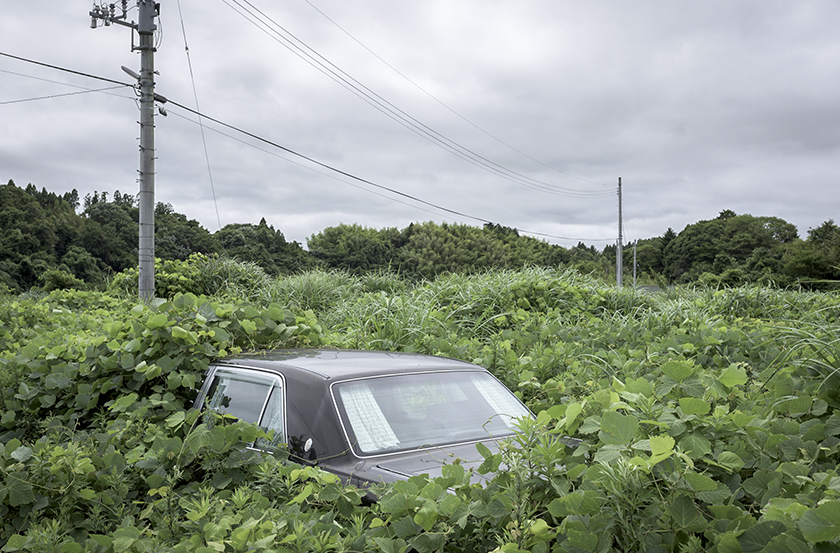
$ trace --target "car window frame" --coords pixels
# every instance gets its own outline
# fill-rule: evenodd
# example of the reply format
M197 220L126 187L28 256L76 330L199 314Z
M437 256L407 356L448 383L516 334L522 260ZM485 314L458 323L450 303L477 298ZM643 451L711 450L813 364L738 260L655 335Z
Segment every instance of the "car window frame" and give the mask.
M361 459L370 459L400 455L404 455L413 451L422 451L429 448L438 449L442 447L465 445L501 439L490 436L485 438L470 440L443 445L433 445L428 448L404 449L397 451L392 451L376 453L363 453L356 447L346 426L350 422L345 420L338 402L335 386L346 383L403 376L433 374L470 373L488 375L495 380L521 404L529 415L533 418L534 414L517 396L494 375L485 369L470 369L459 368L451 370L439 370L415 371L363 376L332 381L329 385L330 397L341 429L348 446L355 457ZM509 437L505 435L502 439Z
M281 396L282 428L283 439L278 445L288 446L288 424L287 401L287 385L285 377L282 373L254 368L225 365L212 365L206 383L202 386L201 395L202 409L205 402L210 400L209 393L219 373L238 374L245 376L254 375L273 381L268 393L263 401L260 411L259 419L255 424L261 428L265 428L261 424L273 392L275 388L279 388ZM270 448L258 447L254 441L247 448L262 451L270 451Z

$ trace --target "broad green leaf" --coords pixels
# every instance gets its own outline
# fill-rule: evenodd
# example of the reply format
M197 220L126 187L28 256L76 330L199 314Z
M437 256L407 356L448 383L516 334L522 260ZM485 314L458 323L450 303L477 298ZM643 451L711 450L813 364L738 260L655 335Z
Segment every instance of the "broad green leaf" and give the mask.
M600 419L595 415L591 415L585 419L578 431L581 434L591 434L598 431L600 428Z
M161 313L149 318L146 323L146 327L151 330L153 330L164 327L168 321L167 314Z
M734 453L724 451L718 457L717 462L723 467L732 472L740 471L744 467L744 462L741 457Z
M681 398L679 401L680 407L685 415L705 415L709 413L711 409L711 405L706 401L696 398Z
M576 402L572 402L567 405L565 416L565 427L567 431L571 429L576 421L578 415L582 412L582 407L580 403Z
M718 379L719 382L728 388L743 385L747 382L747 374L745 369L734 364L732 364L723 371Z
M816 508L806 511L797 523L798 527L807 541L814 543L825 541L833 540L840 537L840 501L827 501Z
M685 479L696 492L715 490L718 486L718 483L712 479L704 475L689 470L685 475Z
M726 502L733 496L733 492L726 485L721 483L713 490L701 491L696 491L696 498L699 500L709 504L720 504Z
M113 542L113 538L109 536L105 535L97 534L89 534L88 537L101 546L107 549L111 546Z
M763 521L749 528L736 538L741 546L743 553L760 553L764 551L768 543L776 536L783 533L787 530L786 526L782 523L777 521Z
M651 454L656 457L663 456L667 457L671 455L676 441L671 437L667 435L663 435L661 436L652 436L650 439Z
M670 360L662 365L662 370L664 374L676 381L679 382L690 376L694 373L695 367L691 362L687 361Z
M544 413L552 419L558 420L564 417L567 409L567 404L557 404L559 405L554 405L543 411L538 414L542 415Z
M482 456L482 457L486 459L492 457L493 454L486 445L480 442L479 441L476 445L477 452L478 451Z
M532 523L529 529L532 534L536 536L545 536L550 530L550 528L544 519L538 519Z
M633 440L639 427L639 422L637 418L629 415L623 415L616 411L608 411L602 414L599 437L603 443L617 445L626 444Z
M256 332L257 325L253 321L246 319L240 320L240 324L247 334L250 335Z
M691 434L686 436L679 441L679 446L691 459L699 459L711 453L712 450L710 441L698 434Z
M13 534L8 540L8 541L3 548L3 551L22 551L29 548L29 539L25 536L18 534Z
M745 515L745 512L740 508L733 505L709 505L708 508L713 515L718 519L731 520L735 520Z
M837 413L833 413L826 421L825 426L825 431L826 435L831 436L835 436L840 434L840 417Z
M120 412L124 411L133 405L137 401L139 396L135 393L133 393L123 396L117 399L110 408L111 410L116 412Z
M812 398L806 394L792 399L784 404L787 411L792 415L801 415L806 413L811 409Z
M22 443L16 438L14 438L5 444L4 451L5 455L9 456L16 450L21 447Z
M701 516L698 512L697 508L691 498L685 495L678 495L668 507L668 511L672 518L675 528L679 528L684 529L689 527L696 523Z
M813 550L805 543L793 536L788 534L780 534L773 538L762 551L762 553L812 553Z
M651 396L653 392L652 387L650 382L641 376L639 379L628 378L625 383L626 387L626 391L647 397Z
M179 411L169 416L166 420L166 426L169 428L176 428L180 426L186 420L186 415L184 411Z
M8 491L8 500L10 505L14 507L29 504L35 502L35 497L32 485L23 479L23 475L12 473L6 476L6 488Z
M574 547L576 551L593 552L597 551L598 541L598 536L591 532L586 532L570 529L566 533L567 543L569 546Z
M429 500L424 502L423 506L418 510L414 517L414 522L423 528L426 532L430 532L437 520L438 516L436 505L434 501Z
M136 338L131 340L123 346L123 350L129 353L135 353L140 350L141 344L139 339Z
M11 453L11 457L21 463L25 462L31 458L34 451L30 447L21 446Z
M621 457L621 453L624 448L622 446L615 444L606 444L599 449L594 456L595 461L602 464L609 465L615 462Z
M584 491L578 491L553 500L548 507L549 512L554 516L558 518L574 515L592 515L597 514L601 509L604 501L595 490L586 490Z

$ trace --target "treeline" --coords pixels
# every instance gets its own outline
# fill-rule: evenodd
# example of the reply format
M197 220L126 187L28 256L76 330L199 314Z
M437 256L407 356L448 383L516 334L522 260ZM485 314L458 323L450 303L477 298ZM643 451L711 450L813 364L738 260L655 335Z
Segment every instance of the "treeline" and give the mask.
M269 275L287 275L315 268L344 270L352 274L390 271L409 279L430 279L442 273L472 273L496 268L549 267L572 267L610 282L615 280L616 245L610 245L600 250L582 243L569 249L520 234L514 229L492 224L479 227L458 224L414 223L403 229L373 229L354 224L328 228L308 238L306 250L297 242L287 241L281 231L261 220L259 224L232 224L212 233L168 204L158 203L155 212L155 254L161 260L184 260L194 253L224 256L260 265ZM137 199L130 194L98 192L80 199L76 190L60 195L29 185L22 189L12 181L0 186L0 286L17 293L32 289L101 288L110 276L136 266L139 211ZM806 239L800 239L795 226L775 217L756 217L725 210L714 220L700 221L677 233L669 228L663 235L624 246L625 282L632 282L634 256L638 283L662 286L698 282L714 285L735 285L747 282L770 282L780 285L830 289L840 278L840 230L832 219L809 231Z

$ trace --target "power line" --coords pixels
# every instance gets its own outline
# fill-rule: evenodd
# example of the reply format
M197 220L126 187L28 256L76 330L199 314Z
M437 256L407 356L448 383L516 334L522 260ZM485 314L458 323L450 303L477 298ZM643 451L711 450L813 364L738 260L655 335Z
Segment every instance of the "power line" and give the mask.
M202 141L213 201L219 228L222 227L215 190L208 149L202 120L199 116L198 123L200 128ZM193 68L187 38L180 0L177 0L177 4L184 41L185 49L196 108L200 110Z
M448 138L405 112L364 85L337 66L259 9L248 0L221 0L225 4L291 52L390 118L427 140L475 166L505 179L530 188L551 194L570 197L595 198L610 196L613 192L605 191L587 191L564 188L529 177L496 163ZM231 2L239 8L234 7Z
M273 147L286 152L335 173L370 186L377 188L447 213L486 224L499 224L492 221L451 209L363 178L337 168L255 134L202 113L169 98L167 102L192 114L237 132ZM97 80L119 84L123 86L133 86L106 78L40 62L0 52L0 55L66 72L83 76ZM520 232L562 240L608 241L612 239L590 239L565 237L519 229L515 229Z
M296 166L316 173L322 176L353 187L357 189L377 196L433 215L440 216L439 212L433 211L399 199L391 197L366 187L354 183L327 172L316 169L267 149L258 146L252 143L229 134L217 129L206 127L206 129L241 144L277 158ZM197 121L172 111L172 115L179 118L198 125Z
M365 50L412 85L436 102L455 115L467 123L491 138L515 152L545 167L568 177L593 184L606 185L603 183L583 178L557 169L531 156L494 135L471 120L441 100L402 72L380 56L315 5L309 0L303 0L308 4L316 11Z
M434 208L462 217L485 223L491 223L492 221L447 208L380 184L378 184L320 161L255 134L196 111L188 107L169 99L168 102L173 105L181 108L193 114L240 133L262 142L341 175L363 183L401 196Z
M0 55L10 58L60 71L98 80L127 87L134 88L135 85L114 80L98 76L53 65L13 55L4 52L0 52Z
M342 179L332 174L318 170L258 146L216 129L207 127L207 129L220 135L267 154L278 158L297 166L314 172L320 175L394 202L438 216L440 212L435 212L377 192ZM592 242L606 242L613 241L613 238L599 239L572 237L567 237L526 230L517 228L516 231L526 234L562 240L572 240ZM193 123L198 124L197 122L182 115L172 112L172 115ZM220 122L235 131L251 136L251 134ZM257 139L275 147L270 141ZM206 116L202 116L212 121L216 121ZM364 182L364 179L355 179ZM173 105L178 105L170 100ZM480 220L484 223L489 221ZM286 151L282 146L281 150Z
M90 89L73 92L43 96L0 102L0 105L4 105L28 102L69 96L85 94L95 92L102 92L122 87L116 86L112 87L108 87L97 89Z

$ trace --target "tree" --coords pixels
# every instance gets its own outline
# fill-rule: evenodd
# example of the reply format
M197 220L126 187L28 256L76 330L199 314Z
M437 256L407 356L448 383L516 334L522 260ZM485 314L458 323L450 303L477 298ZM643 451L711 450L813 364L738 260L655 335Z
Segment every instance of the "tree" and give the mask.
M745 270L747 262L756 250L762 250L767 257L765 268L772 265L771 272L781 274L781 260L788 245L797 235L795 226L777 217L755 217L749 214L737 215L730 210L723 210L716 219L696 223L688 226L677 236L668 241L664 248L663 271L668 278L680 282L688 282L698 279L702 273L719 274L732 269L739 269L749 277Z
M336 227L330 227L317 234L312 235L307 241L309 252L316 259L331 268L341 269L356 273L385 270L392 266L398 248L403 241L398 229L389 229L377 230L356 225L341 224Z
M787 276L797 279L811 281L819 281L840 280L840 228L830 219L818 227L808 231L808 238L804 241L797 241L789 247L784 258L784 271ZM819 283L813 283L812 287L825 288Z
M171 204L157 203L155 211L155 256L164 260L185 260L193 253L213 254L221 251L221 247L217 238L215 237L196 220L188 220L184 214L175 212ZM118 191L113 200L118 203Z
M248 261L258 264L268 273L272 275L295 273L315 266L313 258L296 242L287 242L281 230L276 230L262 218L258 225L246 224L231 224L227 225L213 235L218 241L226 254L242 261Z

